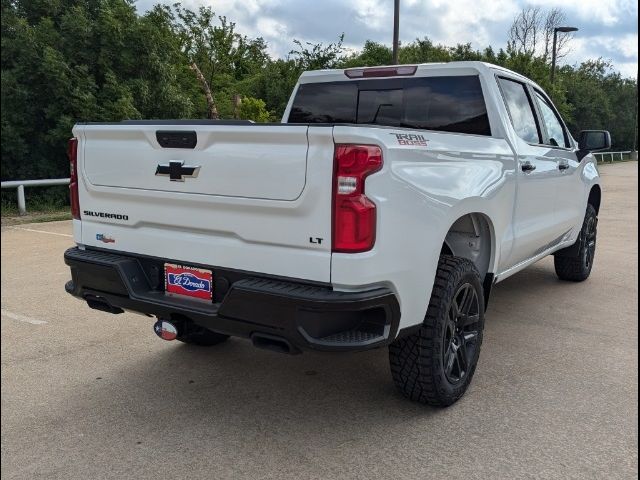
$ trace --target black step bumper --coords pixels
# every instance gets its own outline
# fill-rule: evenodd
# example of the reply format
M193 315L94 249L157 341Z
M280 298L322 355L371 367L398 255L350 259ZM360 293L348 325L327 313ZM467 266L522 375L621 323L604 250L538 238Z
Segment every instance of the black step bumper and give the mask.
M84 250L74 247L64 253L65 263L70 266L72 278L65 286L67 292L87 302L90 307L114 313L129 310L169 320L188 321L213 331L234 336L250 338L260 335L284 340L296 350L308 349L338 351L365 350L387 344L396 337L400 316L399 305L394 294L386 288L377 288L362 292L338 292L327 286L277 279L204 265L192 265L213 270L215 289L213 302L176 298L165 295L163 270L164 262L181 263L174 260L134 256L97 250Z

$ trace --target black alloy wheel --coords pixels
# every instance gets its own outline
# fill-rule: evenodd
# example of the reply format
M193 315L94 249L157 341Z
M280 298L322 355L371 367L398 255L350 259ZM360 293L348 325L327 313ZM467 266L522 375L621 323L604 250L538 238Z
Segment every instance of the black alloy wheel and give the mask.
M592 266L595 255L597 230L597 217L593 216L587 217L587 222L584 233L584 239L583 258L585 269L590 270Z
M443 339L443 365L446 378L452 384L456 384L465 378L470 369L470 359L475 358L479 328L480 317L478 296L473 286L466 282L458 290L454 296L449 307Z
M559 251L554 254L554 265L557 276L562 280L579 282L585 280L590 276L594 263L596 248L596 243L598 220L598 215L593 205L588 204L579 237L575 245Z

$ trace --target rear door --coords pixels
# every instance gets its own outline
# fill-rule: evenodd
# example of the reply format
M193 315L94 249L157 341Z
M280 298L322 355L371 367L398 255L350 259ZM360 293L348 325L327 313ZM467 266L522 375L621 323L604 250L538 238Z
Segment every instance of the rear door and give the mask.
M543 145L543 132L531 93L526 84L511 78L499 77L498 81L516 136L517 167L516 172L518 188L514 208L514 246L507 264L513 266L542 252L558 241L562 234L557 224L555 210L559 175L558 162L554 155L549 155L550 147Z
M566 127L559 114L547 96L541 91L537 89L532 89L543 128L543 142L549 149L547 156L552 157L556 160L559 173L557 181L558 189L555 204L556 221L563 231L580 228L585 214L584 207L584 184L581 179L580 163L577 157L575 147Z

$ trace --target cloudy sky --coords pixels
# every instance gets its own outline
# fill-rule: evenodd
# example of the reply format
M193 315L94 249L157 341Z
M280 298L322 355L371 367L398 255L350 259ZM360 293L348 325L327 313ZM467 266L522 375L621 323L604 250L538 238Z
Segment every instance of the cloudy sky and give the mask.
M571 52L563 61L571 64L598 57L608 59L626 76L638 77L638 6L636 0L531 0L527 2L520 0L401 0L401 17L400 38L404 43L426 36L438 43L449 45L469 42L478 49L491 44L495 49L506 46L508 29L515 15L525 6L539 6L543 8L561 7L567 14L569 24L580 28L571 44ZM298 39L313 42L333 42L344 32L344 45L357 50L368 39L391 44L393 0L182 0L183 5L192 8L202 5L211 5L217 14L226 16L236 23L239 31L251 37L262 36L268 43L272 55L285 56L293 47L292 39ZM142 13L160 0L138 0L137 9ZM176 0L162 0L168 4Z

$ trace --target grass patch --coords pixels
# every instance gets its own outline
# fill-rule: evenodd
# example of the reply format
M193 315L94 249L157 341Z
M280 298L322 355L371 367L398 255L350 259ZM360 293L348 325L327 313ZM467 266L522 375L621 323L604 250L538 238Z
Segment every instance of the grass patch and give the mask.
M38 223L72 219L69 205L63 205L57 202L49 202L38 199L30 201L27 198L27 215L19 215L16 199L11 201L7 198L3 198L1 208L1 222L2 226L23 224L28 223Z
M70 212L66 211L61 211L63 212L51 213L35 212L22 216L5 216L3 212L1 219L1 226L7 226L34 223L40 223L56 221L71 220L72 217Z

